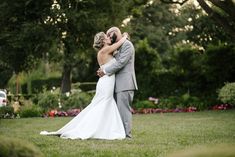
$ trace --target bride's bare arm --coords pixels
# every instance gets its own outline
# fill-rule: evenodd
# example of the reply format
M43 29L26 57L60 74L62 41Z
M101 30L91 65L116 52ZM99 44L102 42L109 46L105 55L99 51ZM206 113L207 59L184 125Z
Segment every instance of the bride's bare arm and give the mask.
M109 46L107 46L102 49L101 48L101 53L111 54L112 53L116 50L124 43L128 36L126 35L128 34L124 34L124 36L117 42Z

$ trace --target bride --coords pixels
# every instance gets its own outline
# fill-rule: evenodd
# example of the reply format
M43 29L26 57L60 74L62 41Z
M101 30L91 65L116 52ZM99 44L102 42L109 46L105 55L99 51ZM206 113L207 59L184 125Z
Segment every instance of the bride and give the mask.
M110 76L106 75L98 79L96 87L96 93L91 102L87 107L63 127L57 131L53 132L41 131L40 134L43 135L57 135L62 138L71 139L91 139L89 138L98 139L105 139L109 140L120 139L125 139L125 133L123 124L115 101L113 97L115 81L115 75ZM127 38L128 34L124 32L122 39L115 43L111 45L111 41L104 32L100 32L95 35L93 47L98 51L97 55L97 59L99 64L102 69L117 61L113 57L113 52L117 50L124 42Z

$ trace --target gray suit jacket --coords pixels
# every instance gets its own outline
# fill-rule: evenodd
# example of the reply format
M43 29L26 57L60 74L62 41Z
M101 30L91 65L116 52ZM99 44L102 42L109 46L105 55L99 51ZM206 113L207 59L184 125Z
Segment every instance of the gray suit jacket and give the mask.
M127 39L119 49L117 54L116 52L115 56L116 61L115 63L109 66L104 69L107 75L111 75L115 73L116 77L115 86L115 90L116 94L118 92L130 90L138 90L135 73L134 63L135 61L135 50L133 44L128 40Z

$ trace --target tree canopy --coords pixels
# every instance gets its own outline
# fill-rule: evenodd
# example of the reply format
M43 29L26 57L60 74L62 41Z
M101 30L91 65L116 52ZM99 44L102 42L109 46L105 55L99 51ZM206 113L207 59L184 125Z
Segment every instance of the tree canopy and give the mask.
M235 4L233 0L197 0L197 1L201 7L218 25L222 26L227 33L235 40ZM178 4L182 5L191 0L160 0L164 3L173 4Z

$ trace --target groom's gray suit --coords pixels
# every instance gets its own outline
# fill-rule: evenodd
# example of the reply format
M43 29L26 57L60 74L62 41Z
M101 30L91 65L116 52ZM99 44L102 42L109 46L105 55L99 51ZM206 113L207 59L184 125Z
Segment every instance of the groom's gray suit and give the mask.
M134 94L134 90L138 89L136 81L135 70L134 66L135 58L135 50L133 44L128 40L126 40L115 55L116 62L110 66L105 68L104 70L107 75L110 75L115 73L116 77L115 86L115 91L114 96L122 119L126 134L126 136L131 137L132 120L131 105L133 100Z

